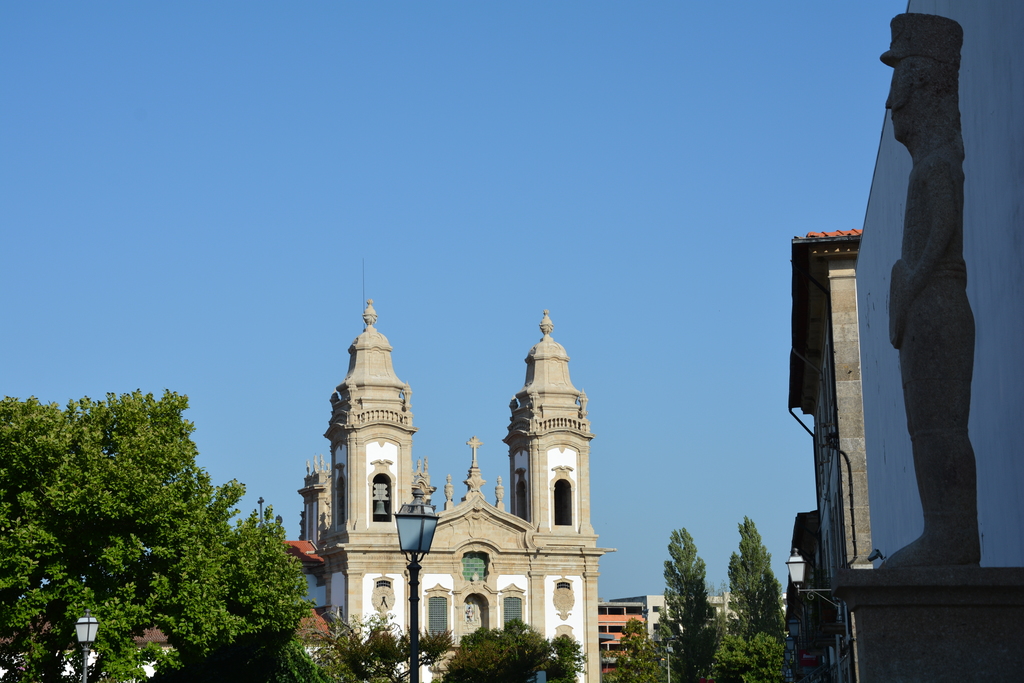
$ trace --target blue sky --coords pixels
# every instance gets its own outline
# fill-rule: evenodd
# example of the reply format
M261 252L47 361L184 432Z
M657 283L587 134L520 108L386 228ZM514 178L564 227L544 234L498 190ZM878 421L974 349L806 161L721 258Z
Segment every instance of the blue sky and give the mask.
M71 398L167 388L189 395L201 464L218 484L235 477L246 484L245 511L263 495L296 538L304 461L327 450L328 395L346 373L348 345L361 330L363 280L393 347L396 372L414 390L415 457L428 457L435 482L464 480L475 433L487 490L508 470L504 443L510 397L520 388L543 309L550 309L557 339L570 352L573 381L590 396L592 517L602 545L619 549L601 560L600 592L606 598L660 592L669 532L683 526L691 532L713 583L723 582L744 514L756 521L782 578L795 513L814 508L811 440L787 413L790 312L790 239L798 234L861 228L891 73L877 58L889 45L888 20L906 9L904 0L857 3L535 2L500 3L6 3L0 7L0 276L4 330L0 338L0 394L64 403Z

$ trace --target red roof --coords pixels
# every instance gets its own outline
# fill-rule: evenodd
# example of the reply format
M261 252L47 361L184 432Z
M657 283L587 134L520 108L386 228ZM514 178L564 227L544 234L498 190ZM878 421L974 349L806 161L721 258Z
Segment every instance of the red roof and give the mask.
M325 561L320 556L316 554L316 547L311 541L285 541L288 554L297 558L305 564L321 564Z
M854 230L827 232L809 232L805 238L839 237L848 236L861 236L863 231L859 228Z
M319 631L325 633L329 632L329 625L318 609L312 609L309 614L300 621L299 630L300 633L308 633L312 631Z

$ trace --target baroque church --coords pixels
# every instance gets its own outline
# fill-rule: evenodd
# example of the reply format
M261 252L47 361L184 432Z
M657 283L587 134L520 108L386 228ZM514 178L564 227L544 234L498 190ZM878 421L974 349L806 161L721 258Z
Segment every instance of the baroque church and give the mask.
M362 317L366 327L350 346L348 374L331 395L331 417L325 437L330 441L330 460L320 456L307 471L303 489L302 540L291 545L303 560L317 603L347 620L381 614L408 628L408 577L393 515L419 488L435 507L440 518L430 553L422 560L419 624L427 631L451 630L456 639L481 627L499 628L510 619L521 619L548 638L566 634L581 642L588 661L582 681L600 680L597 615L599 558L610 549L600 548L590 520L589 462L591 434L586 395L571 384L566 349L552 338L553 325L546 310L540 326L543 337L527 353L525 384L510 401L507 480L499 475L491 492L486 492L476 453L481 443L474 436L468 443L472 459L464 483L465 494L458 497L450 474L440 490L432 484L426 459L413 459L412 389L394 373L389 340L375 327L378 318L370 299Z

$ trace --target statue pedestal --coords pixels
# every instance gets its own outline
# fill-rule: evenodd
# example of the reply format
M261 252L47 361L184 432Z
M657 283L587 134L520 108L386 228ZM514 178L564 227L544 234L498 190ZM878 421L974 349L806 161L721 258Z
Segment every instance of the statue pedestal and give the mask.
M855 615L857 636L856 644L861 683L923 682L1001 680L1019 680L1024 670L1024 568L984 568L965 566L918 567L870 570L840 570L833 581L834 594L845 601Z

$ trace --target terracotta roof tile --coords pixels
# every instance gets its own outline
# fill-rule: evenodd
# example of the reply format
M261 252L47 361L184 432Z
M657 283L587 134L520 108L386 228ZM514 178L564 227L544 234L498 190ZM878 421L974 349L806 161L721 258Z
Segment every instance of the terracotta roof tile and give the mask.
M859 228L854 230L826 232L811 232L807 233L806 238L838 237L847 236L861 236L863 231Z
M315 563L320 564L324 562L323 558L317 554L315 545L309 541L285 541L288 554L297 558L305 564Z

